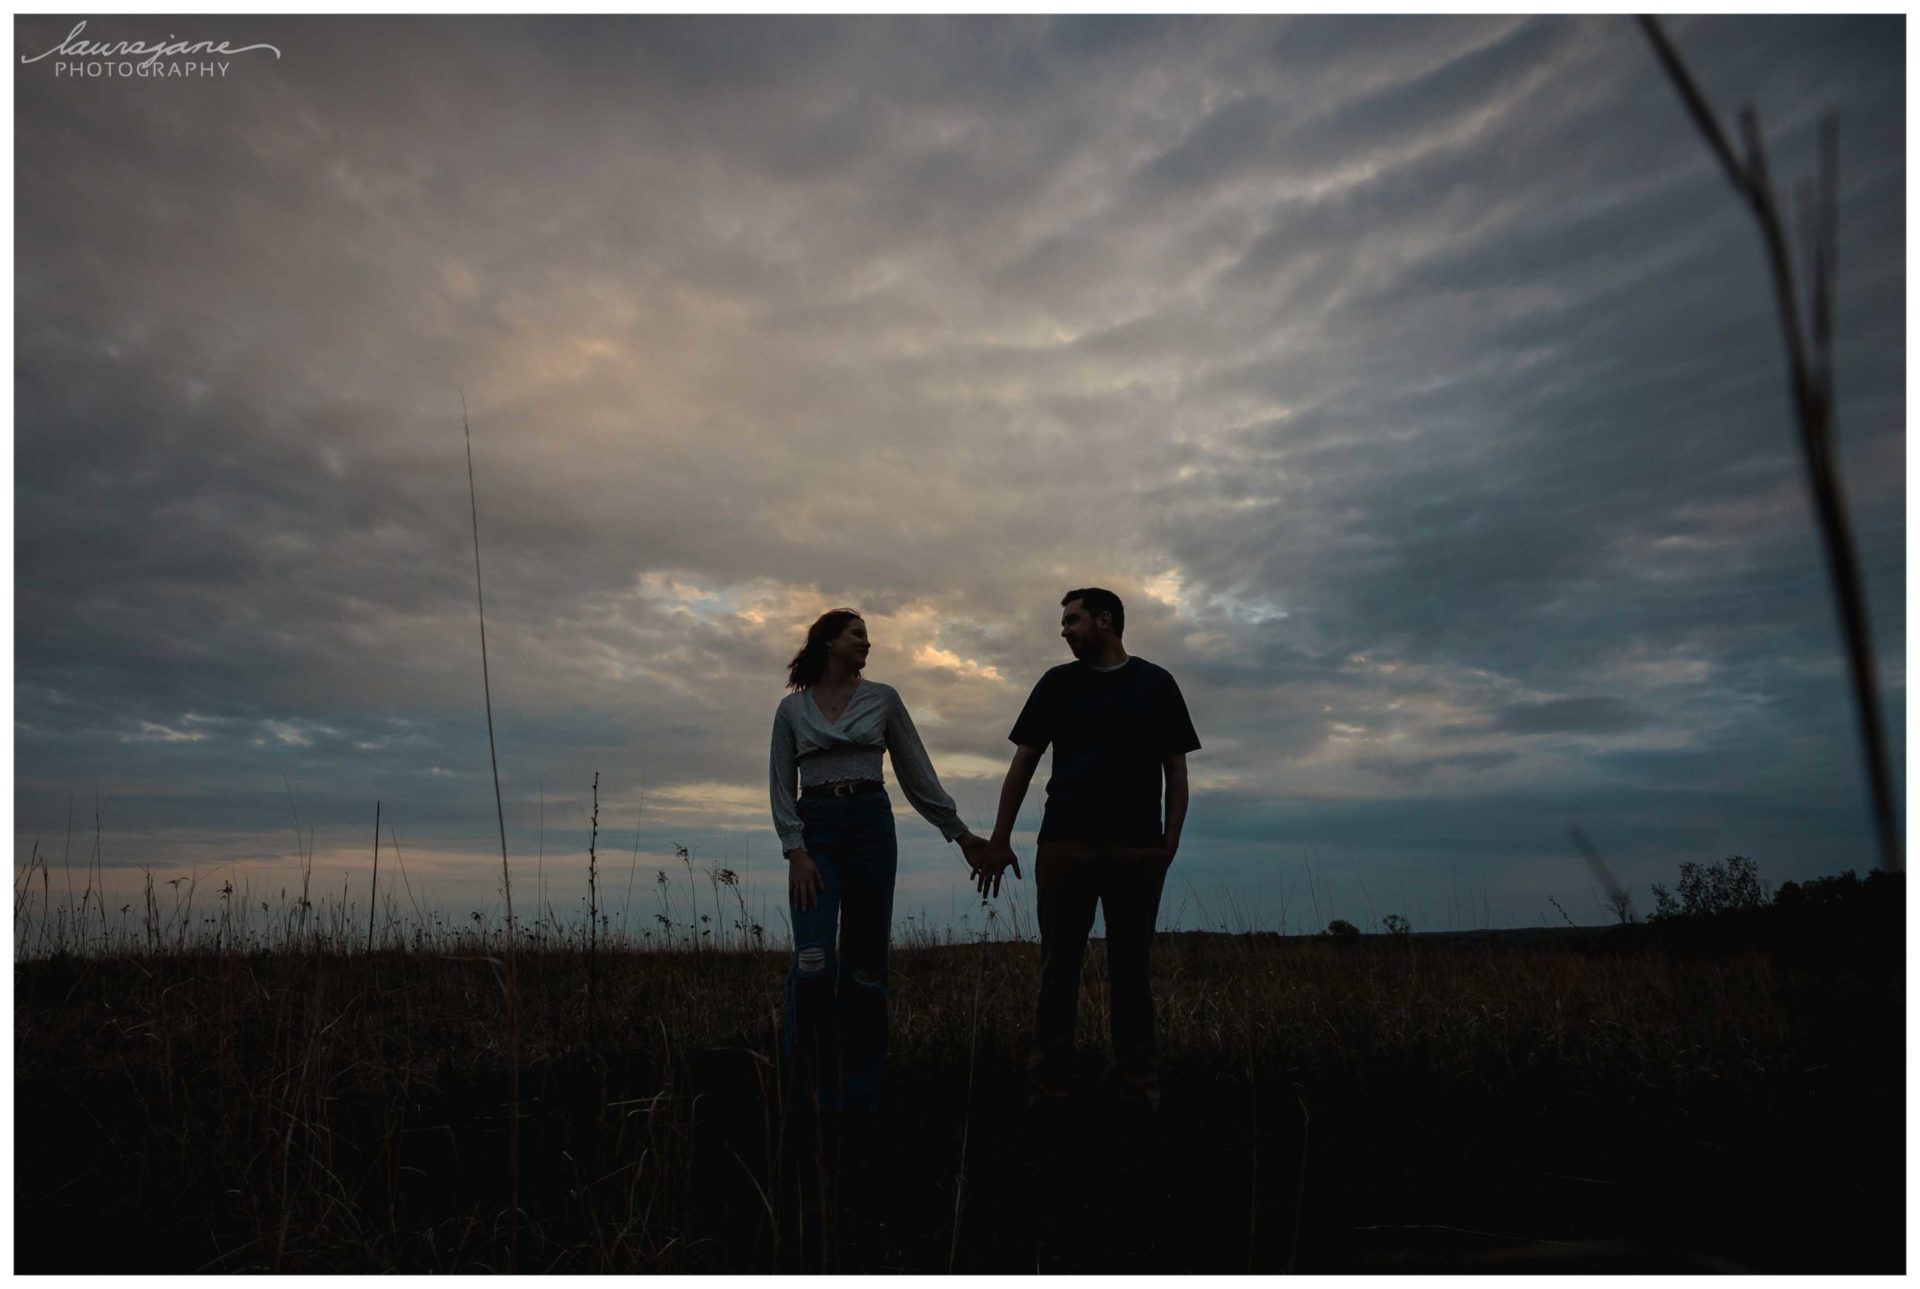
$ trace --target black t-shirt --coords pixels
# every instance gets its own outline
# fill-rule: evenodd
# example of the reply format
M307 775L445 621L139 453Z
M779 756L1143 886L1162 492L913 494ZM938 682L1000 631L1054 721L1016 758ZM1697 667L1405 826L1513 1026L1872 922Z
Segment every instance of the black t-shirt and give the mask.
M1106 673L1078 660L1049 669L1035 685L1009 737L1013 743L1039 751L1055 746L1039 842L1081 841L1133 846L1162 844L1162 765L1166 759L1201 747L1178 687L1170 672L1134 655L1119 668Z

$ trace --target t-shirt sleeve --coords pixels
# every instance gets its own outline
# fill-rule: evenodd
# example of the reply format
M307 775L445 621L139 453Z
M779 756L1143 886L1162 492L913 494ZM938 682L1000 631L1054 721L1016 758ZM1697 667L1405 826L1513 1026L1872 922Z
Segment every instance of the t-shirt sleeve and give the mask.
M1198 750L1201 746L1177 682L1168 674L1158 706L1160 714L1158 737L1162 759Z
M1055 737L1055 723L1053 695L1048 676L1043 675L1033 688L1009 736L1011 742L1043 753Z

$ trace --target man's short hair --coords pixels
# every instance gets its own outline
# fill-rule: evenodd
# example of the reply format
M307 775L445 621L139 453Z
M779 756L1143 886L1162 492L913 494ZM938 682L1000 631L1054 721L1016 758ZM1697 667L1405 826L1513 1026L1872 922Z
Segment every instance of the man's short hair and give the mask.
M1117 638L1124 633L1125 613L1121 600L1111 591L1096 586L1069 591L1061 601L1062 608L1078 598L1090 618L1095 618L1104 611L1111 615L1113 631Z

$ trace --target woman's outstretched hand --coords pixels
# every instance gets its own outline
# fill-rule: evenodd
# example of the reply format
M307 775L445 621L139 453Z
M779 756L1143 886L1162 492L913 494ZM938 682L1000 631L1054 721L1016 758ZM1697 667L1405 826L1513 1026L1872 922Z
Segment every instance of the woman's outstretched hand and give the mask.
M968 831L956 840L970 868L977 872L986 858L986 853L990 846L988 840Z
M824 878L803 847L787 852L789 864L789 893L791 906L797 910L808 911L816 906L819 892L824 888Z

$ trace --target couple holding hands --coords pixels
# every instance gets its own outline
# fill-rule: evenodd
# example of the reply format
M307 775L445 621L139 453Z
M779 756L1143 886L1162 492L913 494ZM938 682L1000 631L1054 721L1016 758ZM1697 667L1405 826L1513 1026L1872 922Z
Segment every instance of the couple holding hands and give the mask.
M1105 909L1115 1070L1122 1093L1152 1109L1159 1103L1148 961L1164 877L1177 849L1188 805L1185 755L1200 746L1178 686L1167 671L1123 649L1124 607L1112 591L1083 587L1062 597L1061 634L1076 660L1050 669L1037 681L1009 736L1015 748L989 839L969 830L940 784L903 701L893 687L861 677L870 647L864 621L849 608L830 611L815 621L789 666L789 693L776 710L772 734L771 793L774 824L788 863L794 959L789 971L784 1046L796 1096L854 1113L876 1110L886 1052L888 953L897 847L891 803L881 776L882 753L890 753L899 785L917 812L963 850L981 895L998 893L1007 868L1023 876L1009 839L1034 772L1049 745L1055 751L1034 867L1043 970L1029 1063L1030 1102L1062 1101L1070 1089L1081 963L1097 904Z

